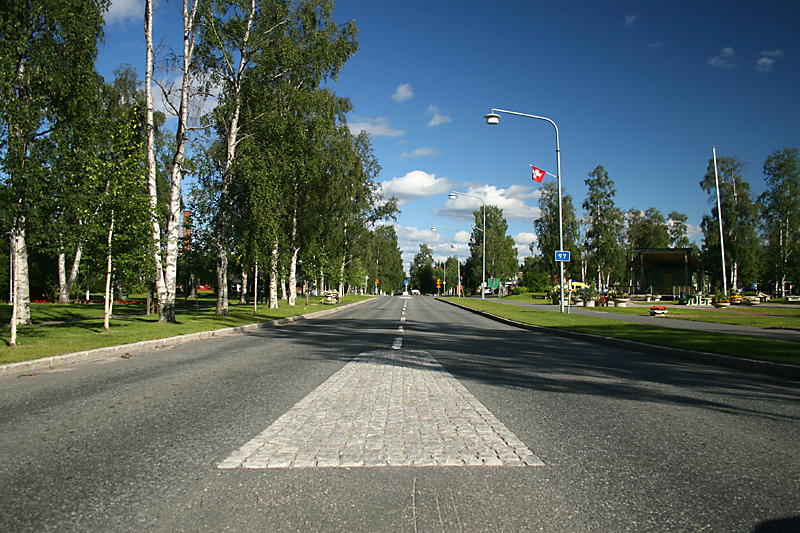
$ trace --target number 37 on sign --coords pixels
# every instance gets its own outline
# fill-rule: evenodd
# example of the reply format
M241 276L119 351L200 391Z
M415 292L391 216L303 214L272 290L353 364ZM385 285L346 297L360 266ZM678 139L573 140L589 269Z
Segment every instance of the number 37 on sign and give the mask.
M560 262L569 262L570 260L570 251L556 251L555 254L555 261Z

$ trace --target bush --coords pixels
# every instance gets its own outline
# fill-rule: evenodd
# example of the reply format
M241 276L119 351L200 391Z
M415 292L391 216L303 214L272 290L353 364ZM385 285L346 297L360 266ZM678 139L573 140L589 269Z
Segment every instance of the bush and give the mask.
M515 296L524 294L524 293L528 292L526 287L514 287L511 292L511 294Z

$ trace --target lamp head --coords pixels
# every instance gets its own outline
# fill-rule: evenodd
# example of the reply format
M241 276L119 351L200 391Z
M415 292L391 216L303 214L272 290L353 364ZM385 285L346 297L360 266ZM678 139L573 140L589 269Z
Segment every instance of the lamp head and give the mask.
M458 195L455 193L450 193L449 195L449 199L456 199Z
M491 113L484 116L488 125L495 125L499 124L499 120L500 116L495 113Z
M435 226L431 228L432 229L430 230L435 232L436 231L436 227Z

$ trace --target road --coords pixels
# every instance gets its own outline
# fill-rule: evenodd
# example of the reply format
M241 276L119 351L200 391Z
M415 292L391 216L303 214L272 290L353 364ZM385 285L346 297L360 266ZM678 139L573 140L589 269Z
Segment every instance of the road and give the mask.
M426 297L386 297L328 316L260 330L76 364L33 375L0 377L0 531L405 531L409 532L518 531L694 531L755 532L800 531L800 387L794 382L581 342L508 327Z

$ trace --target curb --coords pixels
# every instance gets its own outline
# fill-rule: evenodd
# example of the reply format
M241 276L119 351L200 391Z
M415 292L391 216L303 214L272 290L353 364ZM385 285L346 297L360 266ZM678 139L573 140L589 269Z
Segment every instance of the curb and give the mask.
M440 301L485 317L511 326L552 335L623 348L648 354L655 354L679 358L692 361L761 373L784 378L800 379L800 366L740 358L719 354L659 346L633 341L590 334L574 332L518 322L483 311L464 306L457 303L436 298Z
M188 334L172 337L144 341L128 344L106 347L54 356L28 361L0 365L0 377L21 373L50 369L70 364L102 358L133 349L152 349L157 348L256 330L268 327L283 325L302 320L318 318L371 301L371 298L354 303L301 315L283 318L265 322Z

